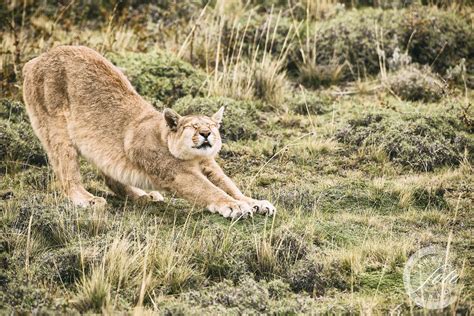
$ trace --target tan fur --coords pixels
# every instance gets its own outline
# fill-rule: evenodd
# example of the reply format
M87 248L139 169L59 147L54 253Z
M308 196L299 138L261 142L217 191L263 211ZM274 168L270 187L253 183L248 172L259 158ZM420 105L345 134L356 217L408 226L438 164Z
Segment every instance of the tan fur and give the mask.
M157 111L137 93L120 70L92 49L79 46L59 46L28 62L23 69L24 79L23 92L27 110L34 130L46 150L50 162L66 194L76 206L105 205L105 200L86 191L82 185L78 161L79 154L95 165L104 174L107 184L116 194L136 199L148 194L152 200L163 200L162 196L156 191L148 193L142 190L166 190L215 212L231 218L252 214L253 210L273 215L275 208L267 201L258 201L245 196L225 174L214 160L222 145L218 129L222 116L223 108L211 117L201 116L180 116L172 110L166 109L163 114Z

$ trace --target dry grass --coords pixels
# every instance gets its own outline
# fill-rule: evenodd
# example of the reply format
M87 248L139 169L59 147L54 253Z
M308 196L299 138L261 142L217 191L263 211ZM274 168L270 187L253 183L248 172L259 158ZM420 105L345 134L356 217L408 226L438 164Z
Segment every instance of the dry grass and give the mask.
M209 95L230 97L240 100L248 100L259 99L278 107L283 103L288 83L283 69L291 38L294 34L288 32L279 56L273 57L267 52L273 49L277 29L281 20L281 13L270 13L269 19L264 28L252 32L249 27L257 13L253 10L245 10L241 8L235 11L229 10L232 5L225 6L218 3L215 10L203 10L196 22L199 25L206 26L199 29L193 28L179 51L178 56L186 56L184 51L190 51L189 60L193 63L196 58L208 72ZM253 43L249 48L245 42L249 36L262 39L263 44ZM227 45L224 45L224 36L228 36Z

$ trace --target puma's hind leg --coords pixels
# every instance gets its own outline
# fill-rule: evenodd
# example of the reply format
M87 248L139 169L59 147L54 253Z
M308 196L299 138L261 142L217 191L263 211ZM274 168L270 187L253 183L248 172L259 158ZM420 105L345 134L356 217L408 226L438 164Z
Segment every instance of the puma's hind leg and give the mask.
M64 75L62 67L44 67L38 64L44 57L37 57L26 64L23 70L24 78L23 93L27 112L34 131L40 140L47 154L50 163L59 181L64 192L76 206L101 206L107 203L104 199L93 195L84 188L81 179L78 157L78 153L72 142L69 134L67 121L65 117L68 105L68 98L64 84Z
M44 116L41 125L33 123L36 119L31 120L34 129L45 149L47 153L49 161L60 183L63 190L75 206L85 207L92 206L102 206L106 204L105 198L97 197L87 191L84 187L81 180L80 169L78 158L78 153L69 136L67 129L67 123L65 117L59 115L57 116Z
M106 184L116 195L121 197L130 199L133 201L138 201L149 200L155 202L159 202L164 200L163 196L157 191L152 191L148 193L143 190L139 188L128 185L122 184L121 182L117 181L106 175L104 175Z

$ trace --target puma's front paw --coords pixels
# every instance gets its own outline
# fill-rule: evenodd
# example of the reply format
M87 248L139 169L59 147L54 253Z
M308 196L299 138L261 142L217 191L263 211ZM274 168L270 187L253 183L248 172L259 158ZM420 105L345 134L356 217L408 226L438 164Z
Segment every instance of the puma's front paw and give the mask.
M214 213L218 213L227 218L236 219L241 218L245 218L253 215L253 211L252 207L248 204L244 202L238 201L232 201L230 202L225 202L215 203L208 206L208 210Z
M164 201L164 197L159 193L161 192L155 191L150 191L148 194L149 198L150 196L151 201L156 202L160 202Z
M275 214L276 213L276 209L269 201L265 200L255 200L253 199L247 203L254 209L254 211L260 214L263 214L271 216Z

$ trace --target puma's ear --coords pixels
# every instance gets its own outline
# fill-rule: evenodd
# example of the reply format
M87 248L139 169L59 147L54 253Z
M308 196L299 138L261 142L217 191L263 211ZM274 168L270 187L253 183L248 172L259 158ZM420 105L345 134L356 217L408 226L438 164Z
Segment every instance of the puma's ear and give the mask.
M213 114L212 118L215 122L220 124L222 120L224 111L224 106L223 106L214 114Z
M172 131L176 131L178 123L181 117L180 115L173 110L168 108L166 108L163 113L167 124L170 128Z

